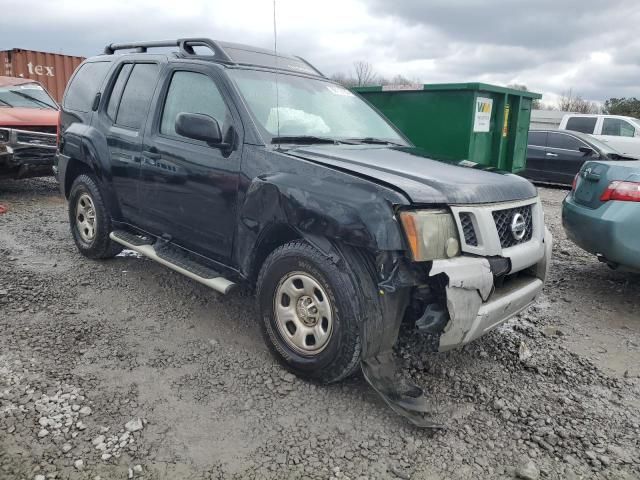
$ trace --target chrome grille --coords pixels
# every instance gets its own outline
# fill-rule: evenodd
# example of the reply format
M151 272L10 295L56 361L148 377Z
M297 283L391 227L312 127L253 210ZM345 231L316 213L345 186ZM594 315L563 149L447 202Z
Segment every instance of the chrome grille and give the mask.
M500 240L502 248L506 248L523 243L528 242L532 237L533 232L532 211L532 205L527 206L493 211L493 216ZM511 226L514 216L519 213L524 217L525 225L525 233L522 239L518 240L512 233Z
M460 213L460 220L463 232L465 243L470 246L478 247L478 241L477 237L470 213Z
M56 147L57 139L55 134L44 133L20 130L15 130L16 137L16 144L20 145L24 145L48 147Z

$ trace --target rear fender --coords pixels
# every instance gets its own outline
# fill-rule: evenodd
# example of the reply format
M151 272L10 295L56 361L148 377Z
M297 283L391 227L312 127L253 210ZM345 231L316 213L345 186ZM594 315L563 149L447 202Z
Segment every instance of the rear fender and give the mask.
M109 162L110 156L106 137L95 128L81 123L73 123L65 131L64 135L63 154L71 159L66 170L68 175L75 175L73 173L90 171L97 180L102 194L112 212L114 219L121 218L119 205L113 187ZM81 163L85 168L74 167L75 162ZM66 186L67 182L65 177L64 181Z

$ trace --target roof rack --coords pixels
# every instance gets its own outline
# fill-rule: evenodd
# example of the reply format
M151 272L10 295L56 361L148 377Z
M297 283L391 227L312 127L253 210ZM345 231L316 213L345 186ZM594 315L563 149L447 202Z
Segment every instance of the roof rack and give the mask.
M213 53L217 60L230 63L234 63L231 58L218 43L210 39L204 38L185 38L183 39L158 41L138 42L106 45L104 53L109 55L113 54L118 50L127 50L134 49L138 53L146 53L148 48L152 48L173 47L177 46L182 54L186 56L193 56L197 55L193 47L201 46L208 47Z
M295 56L294 58L296 58L308 66L320 76L324 78L326 78L326 76L319 70L304 58L299 56Z
M236 54L241 51L273 56L275 52L243 45L224 42L219 42L206 38L183 38L183 39L112 44L105 46L104 54L111 55L120 50L133 50L137 53L146 53L149 48L179 47L179 56L186 57L196 57L200 59L212 60L221 63L237 65L253 65L291 71L301 71L297 69L288 68L281 66L255 62L251 59L242 58ZM314 73L321 77L327 78L319 70L303 58L296 56L281 57L294 60L309 69L308 73ZM194 47L207 47L212 51L212 55L203 55L195 52Z

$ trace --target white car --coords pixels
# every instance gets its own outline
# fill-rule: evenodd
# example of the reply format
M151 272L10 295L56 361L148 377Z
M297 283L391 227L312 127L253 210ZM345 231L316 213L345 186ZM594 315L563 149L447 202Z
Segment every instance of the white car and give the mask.
M632 117L614 115L596 114L571 114L564 115L558 128L561 130L569 130L592 134L601 141L608 144L614 149L627 156L640 157L640 120Z

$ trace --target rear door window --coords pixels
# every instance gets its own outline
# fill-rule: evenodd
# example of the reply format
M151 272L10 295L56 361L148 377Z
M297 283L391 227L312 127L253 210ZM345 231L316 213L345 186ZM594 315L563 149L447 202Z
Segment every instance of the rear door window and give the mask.
M593 134L594 132L597 121L597 117L572 117L567 120L566 129L580 132L584 133Z
M603 122L602 135L633 137L635 136L635 129L630 123L626 121L621 119L611 118L605 118Z
M147 115L150 103L158 77L159 65L154 63L142 63L134 65L121 97L117 111L115 124L134 129L140 129Z
M115 83L112 89L107 107L107 114L111 120L115 120L120 99L126 82L133 67L133 64L124 64L121 68Z
M568 150L578 151L580 147L586 146L586 144L580 140L570 135L558 133L549 132L548 136L547 145L548 148L555 148L559 149Z
M545 147L547 142L547 132L537 132L533 131L529 133L528 146L534 146Z
M92 62L83 64L75 75L68 89L64 102L64 108L86 113L90 111L95 97L101 87L102 83L112 62Z

